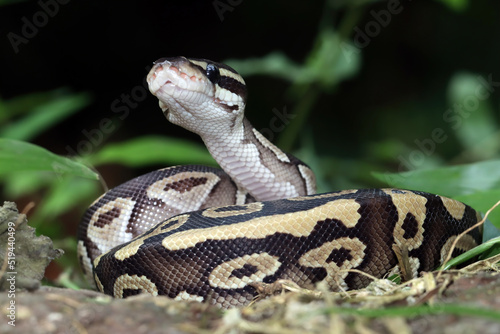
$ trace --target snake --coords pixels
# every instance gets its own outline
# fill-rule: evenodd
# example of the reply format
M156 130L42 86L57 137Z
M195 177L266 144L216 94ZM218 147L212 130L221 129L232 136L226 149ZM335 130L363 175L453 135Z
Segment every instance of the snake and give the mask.
M244 80L234 69L224 64L197 58L173 57L156 60L147 77L149 90L159 101L159 105L168 121L199 135L210 153L221 168L193 165L167 167L137 177L110 190L94 201L85 212L78 228L78 257L84 273L99 291L117 298L123 298L144 293L156 296L162 295L177 300L204 302L226 308L248 305L259 295L259 286L288 280L303 288L314 289L320 282L332 291L365 288L374 277L381 278L403 271L396 251L404 249L412 276L434 269L444 261L454 244L454 257L481 243L481 228L470 229L481 219L480 213L463 203L449 198L420 191L396 189L356 189L317 194L315 176L311 169L297 158L282 151L254 128L244 115L247 98L247 88ZM457 236L469 229L462 237Z

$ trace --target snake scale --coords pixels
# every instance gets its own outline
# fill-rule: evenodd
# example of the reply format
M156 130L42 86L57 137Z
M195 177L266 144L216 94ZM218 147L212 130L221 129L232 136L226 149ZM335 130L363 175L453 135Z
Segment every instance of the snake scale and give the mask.
M283 152L252 127L244 115L247 93L245 82L239 74L229 66L207 60L176 57L157 60L147 77L150 91L159 99L159 105L170 122L198 134L223 170L195 165L170 167L145 174L110 190L95 201L85 213L78 230L78 254L84 272L102 292L120 298L142 293L167 296L174 299L207 302L224 308L246 305L256 297L258 284L275 282L281 279L288 279L305 288L313 288L318 282L325 282L331 290L362 288L371 281L361 271L376 277L383 277L399 271L399 265L394 246L407 250L413 275L433 269L443 261L457 235L476 223L480 217L472 208L458 201L422 192L396 189L362 189L316 194L315 176L308 166L296 158ZM477 228L464 236L457 244L454 256L480 243L481 231Z

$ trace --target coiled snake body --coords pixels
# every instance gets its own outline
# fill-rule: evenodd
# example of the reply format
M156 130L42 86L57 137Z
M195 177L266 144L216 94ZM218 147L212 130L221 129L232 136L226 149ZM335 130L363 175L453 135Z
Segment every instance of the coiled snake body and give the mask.
M147 79L151 91L159 100L160 106L169 121L200 135L212 155L224 170L200 166L178 166L155 171L129 181L111 190L96 200L86 212L78 230L78 251L83 270L94 281L100 291L120 298L144 292L184 300L206 301L226 308L247 304L257 295L256 284L288 279L308 289L323 280L331 290L365 287L370 280L352 268L379 277L398 272L398 261L394 251L394 246L407 250L413 274L433 269L443 261L457 235L477 222L480 216L471 208L454 200L422 192L393 189L349 190L315 195L315 178L311 170L298 159L283 152L253 128L244 117L246 87L242 78L231 67L206 60L178 57L161 59L156 62ZM476 229L460 239L455 254L468 250L480 242L480 231Z

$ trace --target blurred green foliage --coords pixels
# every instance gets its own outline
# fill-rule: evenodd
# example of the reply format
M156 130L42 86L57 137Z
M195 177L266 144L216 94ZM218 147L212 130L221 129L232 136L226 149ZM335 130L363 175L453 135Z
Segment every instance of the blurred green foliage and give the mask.
M245 59L230 59L226 61L246 78L255 74L276 77L289 82L288 94L293 106L289 113L295 117L275 140L278 145L308 163L316 173L320 192L353 186L348 177L339 177L340 170L355 175L361 185L386 185L437 193L461 200L484 212L500 199L500 128L494 117L493 101L486 99L470 100L477 92L479 73L456 72L449 80L447 95L449 106L473 103L474 112L466 115L450 112L450 127L432 138L432 134L418 145L410 145L391 139L366 143L367 159L362 163L356 160L342 159L320 154L314 139L314 132L306 125L309 115L324 94L333 94L339 84L355 76L361 68L363 51L354 45L351 34L363 8L350 3L343 20L334 26L330 17L326 14L318 24L318 34L308 55L303 63L297 63L278 51L270 52L266 57ZM148 136L138 137L119 143L101 145L93 155L74 157L78 160L58 156L44 149L22 141L29 141L42 133L50 132L53 126L74 114L89 104L92 98L88 93L72 93L64 88L55 91L34 93L7 100L0 99L0 144L0 179L4 198L15 201L22 196L37 198L37 206L29 221L42 233L50 235L59 247L65 248L69 255L61 259L71 273L77 264L68 249L76 250L74 237L65 236L57 224L59 217L72 210L82 210L103 191L97 173L91 170L112 163L138 168L146 168L153 165L198 164L215 165L214 161L201 144L175 138ZM442 156L436 146L445 138L457 137L456 150L463 153L450 160ZM440 0L452 10L461 11L467 7L467 0ZM500 227L500 210L492 212L490 219L495 226ZM497 240L487 251L500 252L500 246ZM328 6L340 6L341 1L326 3L328 13ZM398 173L382 173L389 166ZM447 166L451 164L480 161L459 166ZM489 239L499 235L497 231L490 234ZM416 108L409 105L402 105L398 108Z

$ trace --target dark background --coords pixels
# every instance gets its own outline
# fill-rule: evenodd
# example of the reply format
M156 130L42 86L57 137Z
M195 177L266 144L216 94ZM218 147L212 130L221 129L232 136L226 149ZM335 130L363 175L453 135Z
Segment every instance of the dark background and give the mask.
M2 32L0 63L2 67L1 91L4 99L28 92L52 89L65 86L75 91L90 91L95 99L93 105L60 125L43 140L50 140L56 152L65 153L56 143L77 143L80 139L79 128L90 127L110 110L111 103L123 93L129 93L133 87L141 83L147 72L144 68L160 57L181 55L222 61L227 58L244 58L264 55L274 50L282 50L296 61L301 61L311 48L323 6L322 2L312 2L306 5L298 2L242 2L231 11L226 11L221 21L211 1L128 1L122 2L98 1L71 1L64 5L59 5L59 12L26 44L21 44L17 55L5 36L10 31L20 34L23 23L20 19L25 16L30 19L41 7L35 2L27 1L1 9ZM123 130L114 134L110 140L147 133L166 133L166 129L182 135L186 132L167 125L153 96L148 96L127 120ZM258 88L269 79L265 79L252 85L252 99L258 99ZM281 104L283 87L277 87L277 91L273 94L276 104ZM145 117L151 120L140 127L135 126Z
M42 8L37 1L25 1L1 7L0 92L4 100L27 93L65 87L75 92L84 91L91 92L94 100L91 106L61 123L34 141L60 154L68 154L65 145L75 146L82 138L81 129L92 129L104 115L117 116L110 111L113 101L139 84L147 73L145 68L159 57L181 55L218 60L257 57L279 50L298 63L303 62L313 46L322 15L330 16L333 26L339 26L347 9L339 0L337 10L327 9L323 1L233 1L234 6L223 0L233 11L224 11L222 22L212 1L192 1L70 1L66 4L58 4L58 13L25 44L20 44L16 53L6 35L11 32L21 35L24 16L32 23L33 17ZM421 131L401 121L432 117L425 108L428 103L441 112L449 107L444 94L450 77L457 71L468 71L485 75L499 73L500 5L497 1L470 1L465 9L455 12L439 1L401 1L402 13L393 16L389 25L362 50L362 63L359 73L322 97L307 120L317 136L321 149L327 153L359 157L360 143L398 135L404 141L410 130L417 130L408 137L410 143ZM247 115L257 128L268 123L272 107L291 106L284 93L289 83L266 76L246 77L250 93ZM114 141L150 133L195 137L165 122L154 97L148 96L107 140ZM362 28L373 19L369 11L387 9L387 2L370 2L358 7L359 19L354 26ZM388 133L386 127L377 128L374 121L382 117L396 126ZM391 110L395 114L375 115L377 109ZM405 107L413 99L414 110L398 109L401 104ZM431 127L421 129L427 135ZM457 152L443 152L452 156Z
M85 137L83 132L98 128L103 117L113 119L116 128L107 135L102 144L92 148L97 151L107 144L150 134L166 135L200 142L196 136L167 122L159 109L157 100L149 94L140 100L122 121L112 104L141 85L153 61L161 57L181 55L216 60L257 58L278 51L302 65L316 47L317 35L327 26L339 31L347 43L354 43L357 29L364 30L368 23L374 21L373 12L378 13L395 1L333 1L272 1L229 0L211 1L68 1L49 1L14 1L0 7L0 99L7 102L26 94L63 88L70 92L89 92L92 98L91 104L31 140L57 154L69 155ZM451 78L458 73L468 73L500 80L500 1L449 1L460 4L455 8L446 1L430 1L400 1L401 10L366 46L359 48L361 61L355 75L327 87L318 88L318 94L303 124L301 134L322 160L312 166L321 166L322 191L351 187L384 186L369 175L371 171L399 171L402 166L397 157L416 149L415 140L428 138L435 127L444 128L450 139L436 147L435 160L444 165L476 161L477 157L463 156L463 149L447 123L443 121L443 114L451 105L448 91ZM269 125L273 108L293 110L300 102L288 88L294 83L278 77L261 74L244 76L250 93L246 115L258 130ZM97 167L110 187L114 186L134 176L162 166L158 165L131 168L114 164ZM15 48L8 37L22 36L27 21L32 23L44 6L58 12ZM69 213L57 218L54 224L63 224L71 236L82 212L92 202L90 198L83 201ZM41 201L46 193L42 190L15 199L5 192L2 199L16 200L20 207L30 201ZM493 110L493 122L498 124L500 94L497 88L487 101ZM301 139L289 143L287 148L304 159L306 147ZM7 127L23 116L0 120L0 127ZM482 158L498 158L497 150Z

